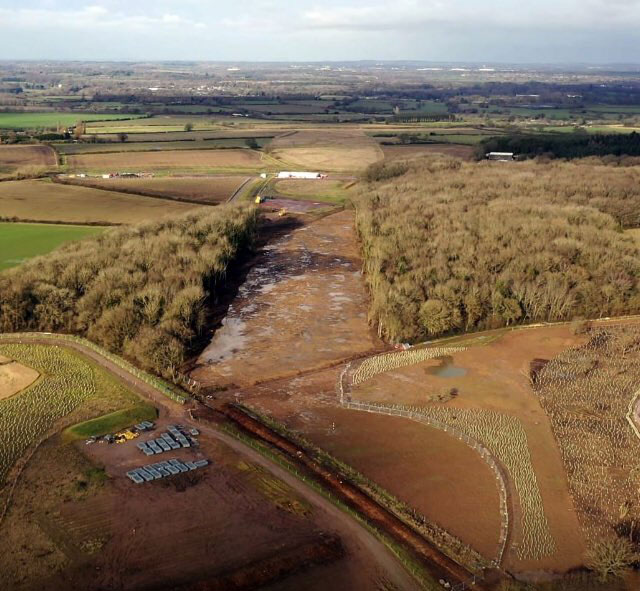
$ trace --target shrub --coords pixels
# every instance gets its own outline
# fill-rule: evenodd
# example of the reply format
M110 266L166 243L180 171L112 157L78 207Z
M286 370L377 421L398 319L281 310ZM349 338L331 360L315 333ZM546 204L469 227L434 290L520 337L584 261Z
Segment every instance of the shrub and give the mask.
M376 182L401 176L409 170L408 164L402 162L394 163L379 162L371 165L364 171L364 179L368 182Z
M638 559L638 556L630 542L626 539L618 537L596 542L587 554L587 565L596 573L601 581L605 581L611 577L620 577L624 575Z

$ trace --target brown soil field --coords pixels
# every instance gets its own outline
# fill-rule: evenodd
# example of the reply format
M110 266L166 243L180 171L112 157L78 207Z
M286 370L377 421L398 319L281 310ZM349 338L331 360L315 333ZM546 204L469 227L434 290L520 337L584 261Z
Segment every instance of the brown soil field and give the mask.
M35 370L4 357L0 355L0 400L7 398L23 390L33 383L39 377L39 373Z
M123 224L154 220L170 215L177 215L201 206L150 197L136 196L91 188L58 184L43 180L0 182L0 217L40 221L58 221L70 223L102 223Z
M360 263L353 225L353 212L342 211L295 230L266 247L242 286L221 327L216 331L210 344L199 357L194 376L207 385L250 384L257 381L294 374L303 369L317 368L355 354L371 350L380 345L367 327L365 302L367 298L360 276Z
M357 171L381 159L383 155L377 143L374 139L355 129L341 131L327 130L320 131L312 130L305 130L283 135L274 139L271 145L272 155L290 165L308 170L319 171Z
M191 170L198 169L202 170L217 169L263 169L260 153L246 149L231 149L227 150L180 150L176 151L92 154L68 156L68 163L71 170L80 171L99 171L112 172L158 170Z
M335 383L340 371L327 370L316 374L259 385L241 394L245 402L277 418L289 428L359 471L401 500L487 557L496 555L500 523L498 495L493 474L472 449L444 432L402 419L347 410L336 404Z
M517 330L505 333L500 339L482 346L472 346L462 352L452 355L450 367L465 370L467 374L450 377L437 376L437 369L441 361L431 360L378 375L353 390L352 396L360 400L428 407L430 396L455 388L459 394L445 406L454 409L488 409L517 417L525 430L532 464L535 472L551 534L557 546L555 553L540 560L519 560L513 552L508 555L507 566L518 571L544 569L565 571L580 564L584 557L585 543L580 531L559 452L546 415L530 386L528 379L529 363L536 358L550 359L562 351L581 342L582 338L573 335L567 325ZM519 513L517 495L514 495L515 513Z
M311 507L286 485L220 443L203 441L198 455L209 457L214 463L193 476L193 481L180 483L179 478L136 486L120 473L124 466L102 484L85 479L92 466L74 447L53 443L46 446L27 468L19 493L0 540L3 580L12 589L67 589L72 587L90 590L123 588L130 589L167 589L243 570L247 565L288 553L298 554L301 547L320 542L328 533L317 520ZM107 456L126 447L131 453L130 464L138 466L147 463L132 442L121 446L93 445L92 453L111 465L115 459ZM335 570L339 580L348 585L353 574ZM41 557L35 563L27 558L34 552ZM298 567L309 569L298 557Z
M439 153L468 160L472 158L474 150L472 146L448 144L418 144L416 145L385 145L381 146L384 156L386 160L406 159L427 154Z
M51 147L43 145L2 145L0 148L0 172L8 172L24 166L56 167L57 161L56 155Z
M88 186L129 193L135 193L144 195L193 200L208 204L217 204L227 201L234 193L249 177L237 176L216 176L214 177L168 177L146 178L83 179L73 181L81 186Z

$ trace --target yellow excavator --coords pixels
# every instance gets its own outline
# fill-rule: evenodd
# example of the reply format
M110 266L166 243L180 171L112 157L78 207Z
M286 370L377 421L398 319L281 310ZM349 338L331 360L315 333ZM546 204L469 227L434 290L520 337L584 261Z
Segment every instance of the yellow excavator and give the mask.
M280 217L283 217L287 215L288 213L287 209L286 208L282 208L278 213L279 218Z

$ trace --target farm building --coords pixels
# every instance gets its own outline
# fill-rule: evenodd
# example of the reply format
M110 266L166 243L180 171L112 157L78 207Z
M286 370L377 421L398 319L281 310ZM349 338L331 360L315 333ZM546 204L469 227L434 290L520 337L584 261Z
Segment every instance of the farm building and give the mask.
M514 153L510 152L490 152L485 155L488 160L499 161L510 161L515 160Z
M308 179L310 180L326 178L326 176L321 173L317 172L287 172L279 172L277 178L282 179Z

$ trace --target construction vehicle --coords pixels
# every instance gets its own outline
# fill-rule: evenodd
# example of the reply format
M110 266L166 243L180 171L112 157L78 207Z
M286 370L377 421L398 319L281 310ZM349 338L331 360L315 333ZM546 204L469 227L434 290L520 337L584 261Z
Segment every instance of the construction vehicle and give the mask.
M286 208L282 208L278 213L279 218L280 217L283 217L287 215L287 213L288 213Z
M265 202L265 198L262 196L258 195L257 197L256 195L255 202L256 204L260 204Z

